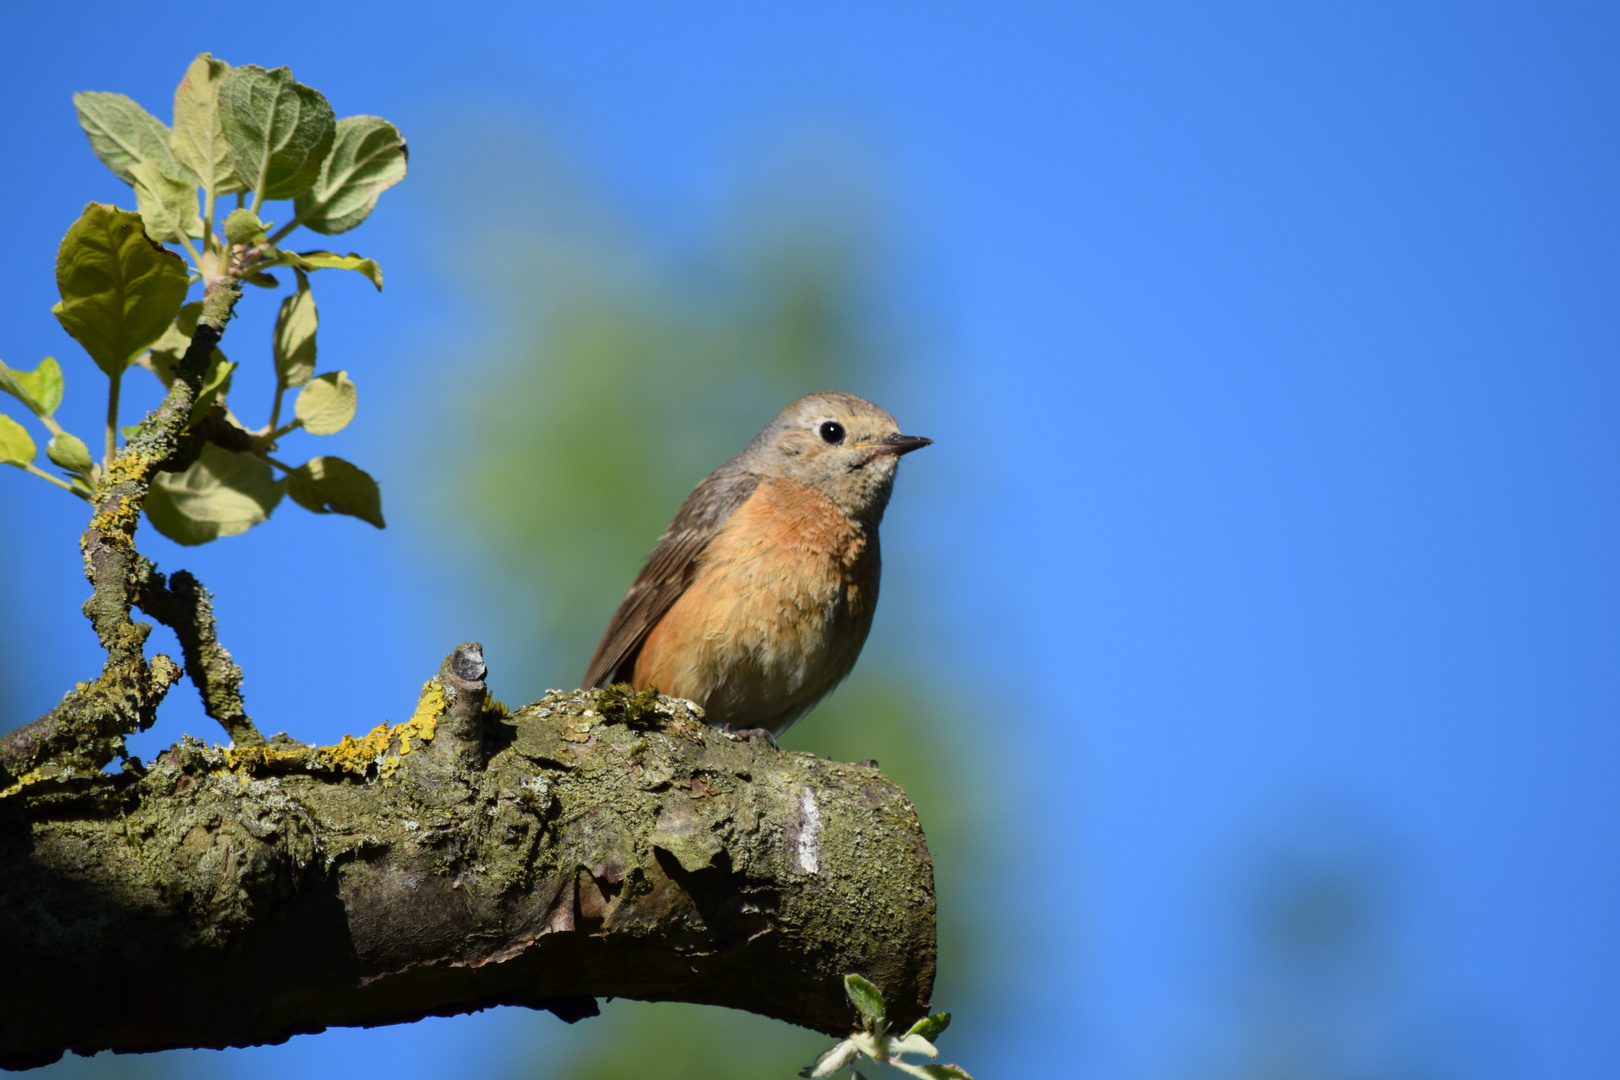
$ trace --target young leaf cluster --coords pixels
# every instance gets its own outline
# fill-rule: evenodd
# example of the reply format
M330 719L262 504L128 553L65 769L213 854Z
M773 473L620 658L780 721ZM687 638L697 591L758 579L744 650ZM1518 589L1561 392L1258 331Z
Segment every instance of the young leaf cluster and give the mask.
M933 1014L918 1021L903 1035L895 1036L888 1026L882 994L876 986L860 975L848 974L844 980L847 995L861 1016L862 1028L820 1055L815 1063L800 1071L800 1077L822 1080L849 1069L853 1080L866 1080L857 1066L863 1055L925 1080L972 1080L967 1072L956 1065L912 1062L903 1059L907 1055L935 1058L938 1052L933 1043L950 1023L950 1013Z
M81 439L63 430L53 416L63 397L63 377L55 358L46 357L32 372L15 371L0 361L0 389L21 401L51 435L46 450L47 458L64 471L68 479L59 479L34 464L39 451L27 429L5 414L0 413L0 462L13 465L84 498L90 497L89 477L92 464L89 449Z
M299 430L318 437L340 432L355 416L358 390L346 371L316 372L317 311L309 274L325 268L358 271L381 290L382 271L370 258L324 250L296 252L279 246L299 226L325 236L348 232L369 217L382 193L405 177L407 146L394 125L372 115L337 118L323 94L296 81L288 68L234 67L205 53L195 58L175 92L171 127L122 93L82 92L73 96L78 118L97 157L135 193L136 212L92 202L62 239L55 272L61 300L52 312L110 381L102 458L94 462L86 442L63 430L53 417L64 393L61 367L49 357L30 373L0 365L0 389L16 397L51 435L45 454L63 474L57 477L35 464L39 449L23 424L0 413L0 459L93 502L119 450L118 436L139 430L118 424L122 375L133 364L169 386L196 330L203 304L185 302L191 286L241 282L277 288L276 268L291 270L296 288L282 303L272 339L274 398L266 423L253 428L231 412L228 399L237 365L216 348L186 430L208 443L183 473L158 473L145 502L147 517L161 533L192 545L240 533L266 519L284 496L315 513L341 513L384 527L378 484L362 469L336 456L316 456L295 467L276 458L281 439ZM259 218L269 200L290 200L290 219L279 228ZM222 216L220 199L233 197L235 207ZM283 418L288 391L294 392L290 419ZM189 261L162 245L178 244Z

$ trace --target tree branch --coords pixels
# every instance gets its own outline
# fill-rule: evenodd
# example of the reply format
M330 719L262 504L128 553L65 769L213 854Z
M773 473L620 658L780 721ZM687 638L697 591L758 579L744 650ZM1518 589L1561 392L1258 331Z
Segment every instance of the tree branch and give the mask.
M594 1013L597 996L689 1001L739 1007L841 1036L857 1026L841 977L859 971L880 986L898 1025L925 1013L934 972L934 887L925 839L905 793L871 767L840 764L740 740L703 725L689 703L625 689L554 694L513 714L486 696L481 649L469 643L448 657L409 721L322 749L279 739L258 748L212 748L187 738L148 767L20 786L0 802L0 1067L20 1068L54 1061L61 1053L255 1045L337 1025L376 1025L509 1004L551 1009L569 1020Z
M246 713L240 689L244 673L218 639L211 594L188 571L176 571L167 581L148 558L137 555L132 600L141 610L174 631L182 646L186 674L200 693L206 714L220 724L237 747L264 745L265 740Z

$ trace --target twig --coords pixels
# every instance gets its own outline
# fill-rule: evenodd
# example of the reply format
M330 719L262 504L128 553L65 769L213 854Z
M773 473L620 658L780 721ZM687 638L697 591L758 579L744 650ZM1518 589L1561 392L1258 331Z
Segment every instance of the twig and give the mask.
M88 502L93 501L87 493L58 478L30 463L14 463L18 468L47 481Z
M206 713L221 725L237 747L264 746L266 741L246 713L241 691L243 672L218 639L216 619L211 605L212 595L186 570L177 571L166 580L149 558L138 555L132 600L141 610L174 631L182 646L186 673L199 692Z

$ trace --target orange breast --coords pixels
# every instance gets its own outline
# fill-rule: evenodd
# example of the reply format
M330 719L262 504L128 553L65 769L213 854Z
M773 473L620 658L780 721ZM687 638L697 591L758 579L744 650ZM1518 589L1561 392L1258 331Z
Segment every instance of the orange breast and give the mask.
M878 592L880 560L877 538L813 489L789 480L767 480L727 519L701 559L693 582L646 637L631 679L638 689L651 685L704 706L711 724L782 731L840 682L852 669L870 628Z

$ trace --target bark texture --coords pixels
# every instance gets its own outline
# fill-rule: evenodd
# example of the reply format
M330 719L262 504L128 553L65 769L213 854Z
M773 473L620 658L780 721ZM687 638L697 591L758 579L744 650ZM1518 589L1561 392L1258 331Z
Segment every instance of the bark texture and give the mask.
M833 763L709 729L687 703L623 689L557 693L513 713L486 697L481 649L471 643L458 648L425 688L412 719L330 747L307 747L280 736L264 745L222 748L187 739L150 764L113 775L80 771L14 787L0 799L0 1067L25 1068L75 1053L267 1044L334 1025L378 1025L505 1004L549 1008L568 1020L594 1014L597 996L731 1005L841 1036L857 1026L841 977L858 971L883 989L894 1022L905 1025L926 1012L935 966L935 901L927 843L906 794L872 767Z
M188 571L180 570L167 579L148 558L136 555L132 603L174 631L182 647L186 674L201 695L205 713L220 724L237 747L262 745L265 741L245 711L241 690L243 672L218 639L211 594Z

